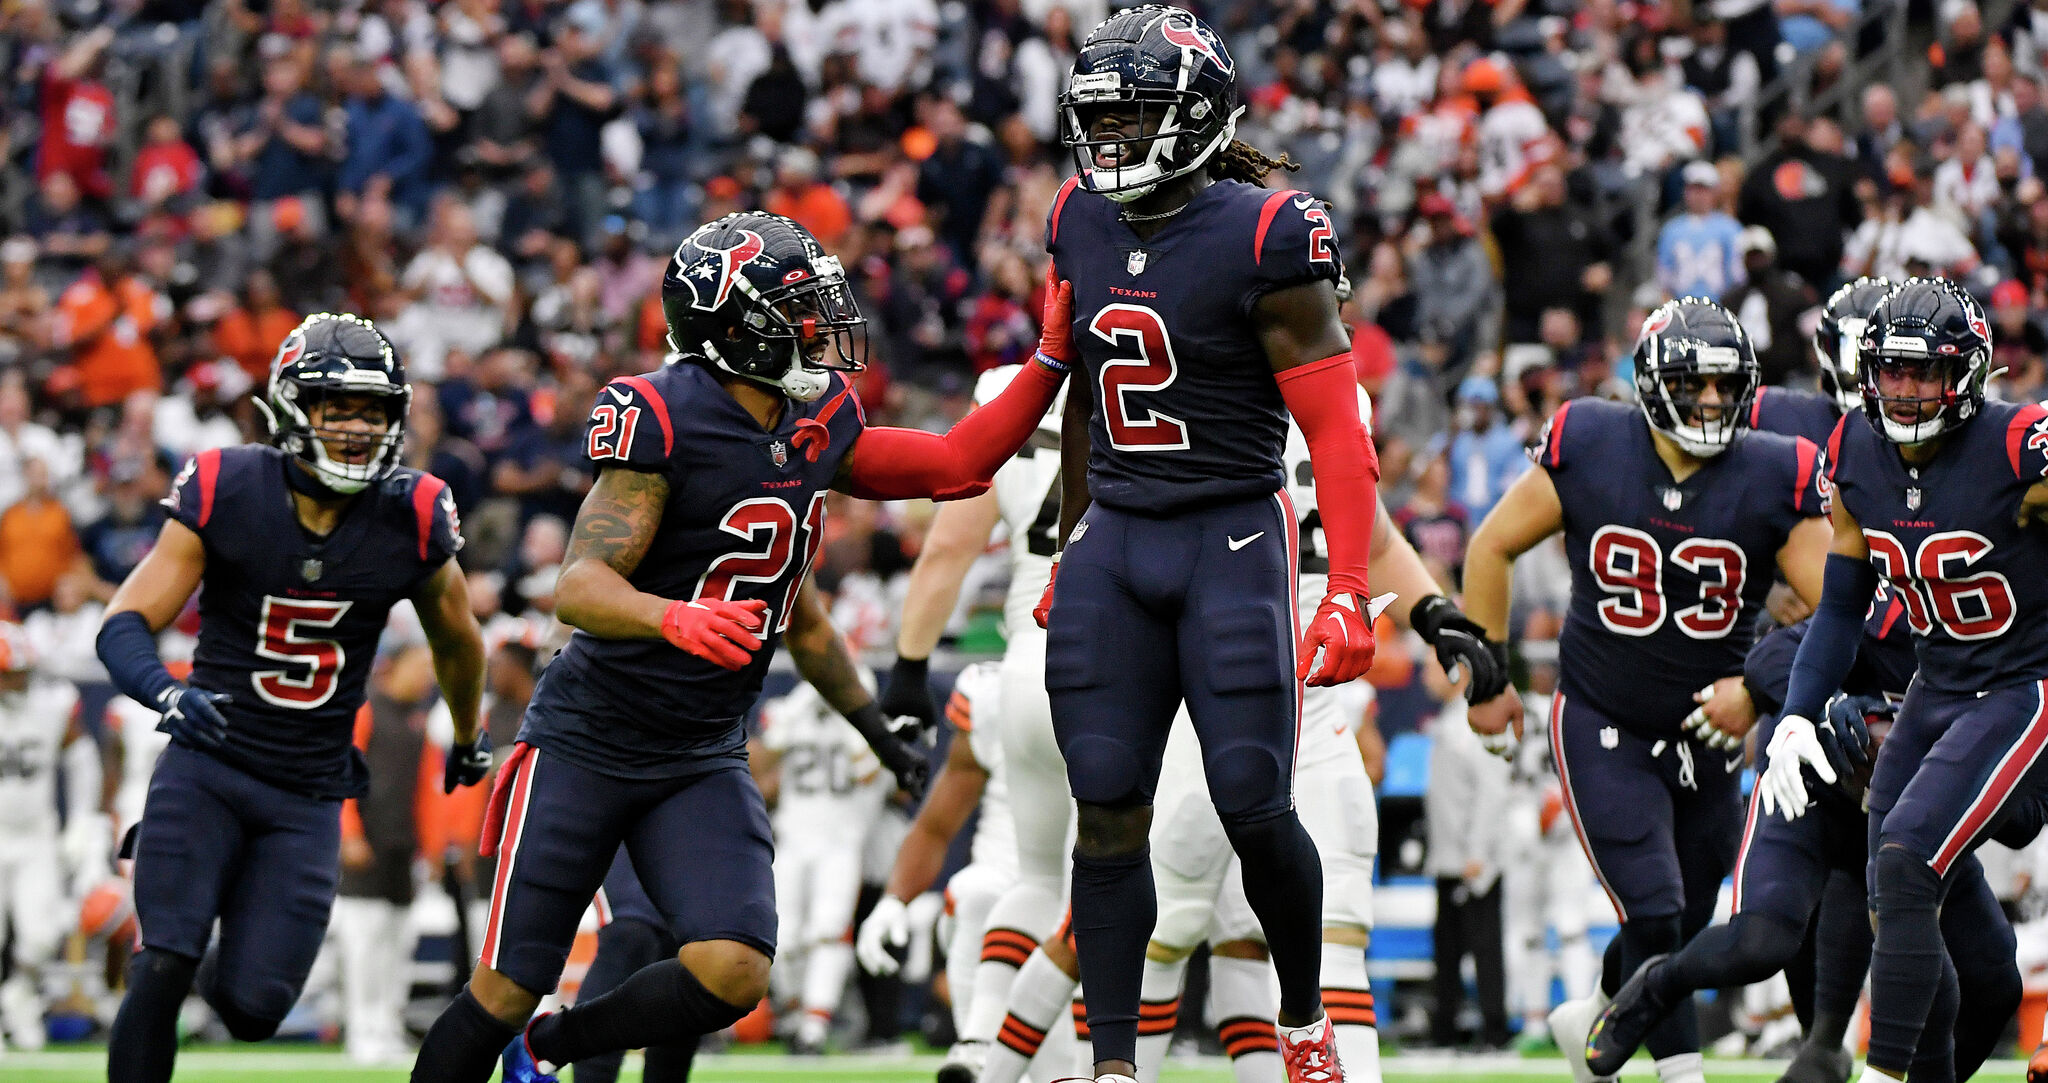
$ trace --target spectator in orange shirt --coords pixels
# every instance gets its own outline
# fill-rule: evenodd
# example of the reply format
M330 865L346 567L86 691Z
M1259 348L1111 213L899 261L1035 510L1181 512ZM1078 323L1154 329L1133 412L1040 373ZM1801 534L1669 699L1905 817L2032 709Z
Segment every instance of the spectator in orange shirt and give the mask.
M161 391L162 380L158 357L149 336L156 325L157 296L147 284L132 275L130 258L117 251L109 251L64 292L59 301L54 341L69 348L86 406L95 407L118 403L137 390Z
M261 268L251 271L246 281L240 303L221 317L214 331L215 344L221 353L232 359L259 387L267 384L269 366L282 341L300 323L301 315L284 306L275 279L269 271Z
M807 148L799 146L784 151L778 160L775 185L765 199L765 210L793 219L810 230L827 250L836 250L852 224L852 211L845 199L831 186L820 179L821 168L818 156Z
M69 512L51 491L49 465L39 458L28 458L22 464L24 491L23 498L0 514L0 578L17 613L48 603L58 579L80 562L80 547Z

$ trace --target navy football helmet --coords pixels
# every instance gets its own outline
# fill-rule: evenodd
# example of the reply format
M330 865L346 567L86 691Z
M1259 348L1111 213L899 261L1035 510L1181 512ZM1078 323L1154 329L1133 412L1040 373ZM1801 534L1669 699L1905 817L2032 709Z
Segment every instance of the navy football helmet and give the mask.
M1074 61L1068 87L1060 96L1063 142L1073 155L1083 187L1122 203L1141 198L1161 184L1196 171L1233 138L1239 107L1234 64L1221 38L1205 22L1183 8L1147 4L1113 14L1089 33ZM1091 122L1109 111L1135 117L1134 126L1095 138L1090 133Z
M1867 419L1887 439L1902 445L1924 443L1958 427L1981 411L1991 370L1992 334L1982 306L1961 287L1945 279L1915 277L1897 286L1877 305L1862 338L1859 386ZM1880 388L1881 373L1940 380L1940 391L1932 396L1886 396ZM1905 413L1910 405L1914 420L1901 420L1890 415L1895 408ZM1926 411L1930 404L1938 408L1929 416Z
M795 401L812 402L829 388L829 370L860 372L865 361L865 324L837 257L827 255L810 232L792 219L763 212L738 212L699 227L673 253L661 285L670 346L678 354L700 358L726 372L771 386Z
M398 463L412 392L402 363L389 339L370 321L350 314L320 313L309 316L285 338L273 361L266 393L254 401L264 415L276 446L298 458L320 485L337 494L355 494L391 473ZM356 434L318 427L312 416L317 403L330 396L368 396L382 403L385 431L373 437L369 457L363 462L340 461L330 456L325 440L361 438Z
M1826 302L1813 337L1813 347L1822 389L1834 399L1843 414L1863 407L1858 358L1858 352L1871 315L1881 300L1895 287L1895 283L1883 277L1863 276L1842 286Z
M1751 342L1739 321L1723 306L1702 298L1690 297L1667 302L1645 318L1634 354L1634 380L1640 407L1651 426L1676 441L1685 452L1698 457L1714 457L1731 445L1738 430L1748 425L1750 408L1760 381L1760 370ZM1714 404L1700 401L1711 383L1719 398Z

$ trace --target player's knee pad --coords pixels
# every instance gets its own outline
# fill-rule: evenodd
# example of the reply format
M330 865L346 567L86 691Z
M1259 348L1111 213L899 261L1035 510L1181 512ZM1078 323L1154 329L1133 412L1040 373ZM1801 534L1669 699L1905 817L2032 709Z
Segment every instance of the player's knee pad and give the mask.
M1234 823L1267 819L1289 807L1291 795L1291 766L1282 762L1274 749L1258 744L1232 744L1205 756L1205 770L1213 803L1227 830Z
M190 988L198 969L199 961L191 957L157 947L145 947L131 958L128 969L128 984L131 989L142 987L171 990L181 999Z
M1135 750L1125 743L1110 737L1082 735L1068 741L1063 749L1071 791L1084 810L1087 806L1127 807L1141 803L1144 798L1140 784L1145 774Z
M1875 889L1870 903L1881 924L1886 911L1906 909L1934 909L1938 904L1940 893L1940 878L1928 862L1904 846L1893 842L1882 842L1873 860Z
M1792 926L1778 917L1757 912L1745 912L1732 917L1729 928L1735 935L1731 951L1742 973L1774 974L1780 970L1797 955L1803 939L1803 930Z
M1681 944L1682 939L1680 914L1631 919L1620 926L1619 937L1628 953L1630 965L1638 965L1651 956L1675 951Z

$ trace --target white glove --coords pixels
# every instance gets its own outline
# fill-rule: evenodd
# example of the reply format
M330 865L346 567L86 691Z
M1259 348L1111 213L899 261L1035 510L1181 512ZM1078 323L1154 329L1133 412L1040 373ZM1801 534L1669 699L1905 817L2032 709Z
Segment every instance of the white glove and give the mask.
M1688 714L1681 726L1710 749L1727 752L1737 751L1742 747L1743 737L1728 732L1715 725L1707 715L1704 698L1701 705ZM1714 686L1710 684L1698 694L1708 700L1713 696Z
M1838 777L1828 758L1811 721L1801 716L1788 715L1780 721L1766 751L1768 766L1756 783L1766 815L1778 811L1788 822L1796 819L1805 812L1810 802L1801 768L1809 766L1823 783L1833 784Z
M909 938L909 915L906 903L885 891L858 930L856 940L856 955L863 969L871 975L886 977L896 973L901 965L892 950L902 950L907 946Z
M1482 733L1473 731L1483 749L1492 755L1511 762L1515 759L1518 746L1518 741L1511 727L1498 733Z

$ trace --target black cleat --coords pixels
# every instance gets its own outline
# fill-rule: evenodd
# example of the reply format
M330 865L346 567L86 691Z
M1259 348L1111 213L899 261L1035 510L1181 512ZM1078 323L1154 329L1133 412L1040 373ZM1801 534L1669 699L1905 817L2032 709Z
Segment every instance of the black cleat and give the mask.
M1653 971L1662 965L1668 956L1661 954L1648 959L1624 985L1588 1033L1583 1054L1590 1069L1596 1077L1610 1077L1616 1075L1640 1046L1647 1034L1663 1020L1672 1007L1652 994L1649 978Z
M1809 1042L1802 1045L1777 1083L1847 1083L1854 1069L1854 1057L1849 1051L1838 1046L1827 1048Z

